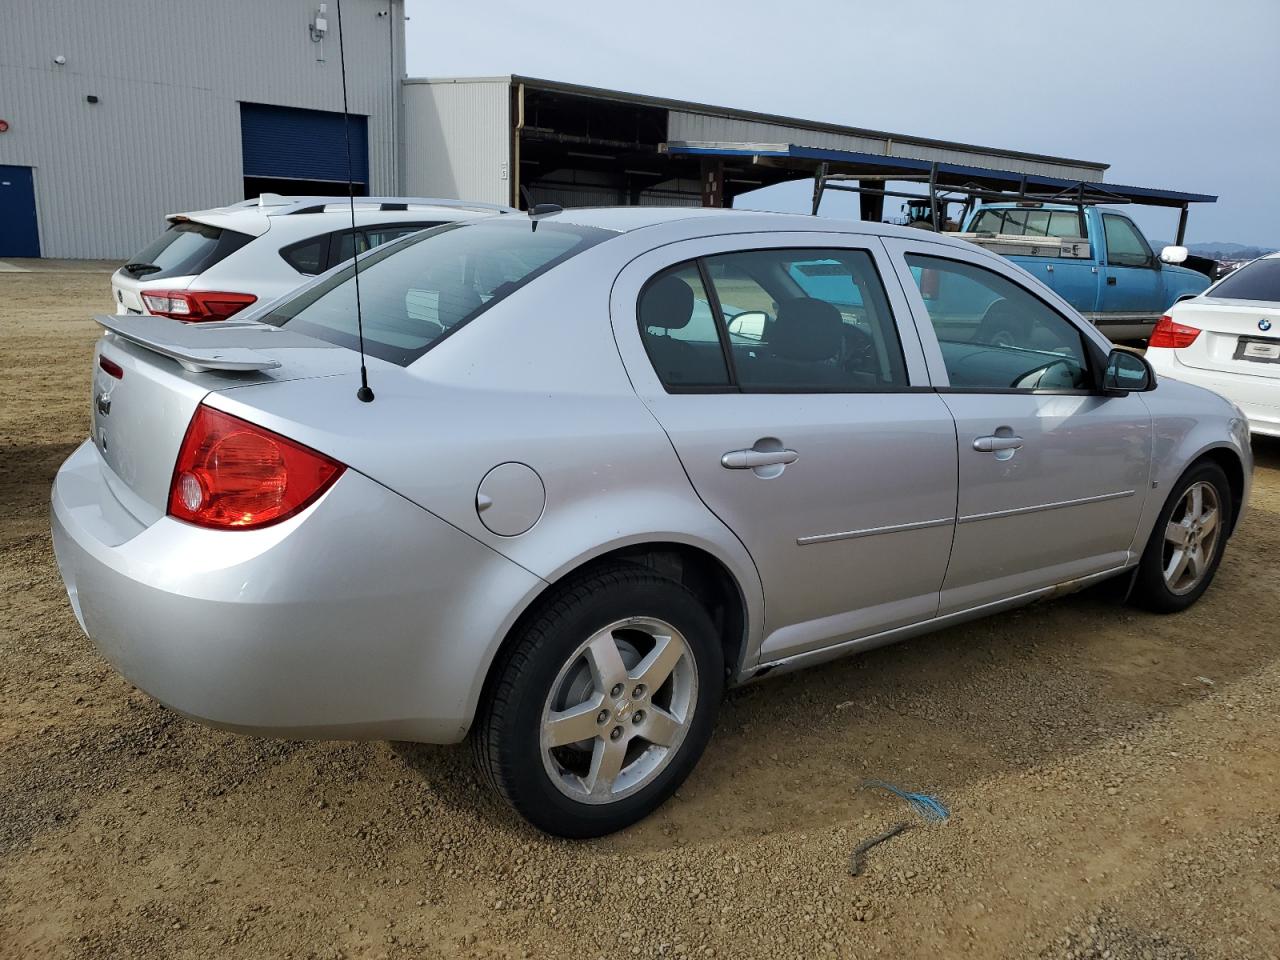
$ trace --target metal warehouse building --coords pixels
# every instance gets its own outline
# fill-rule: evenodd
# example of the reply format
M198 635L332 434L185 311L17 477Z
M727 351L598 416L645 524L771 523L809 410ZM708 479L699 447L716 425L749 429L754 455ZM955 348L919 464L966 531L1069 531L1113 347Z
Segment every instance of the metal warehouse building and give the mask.
M0 25L0 248L0 255L120 259L154 239L167 213L221 205L266 191L282 193L345 193L346 159L335 7L310 0L219 0L203 3L145 0L91 3L80 0L5 0ZM344 0L353 165L365 193L397 193L400 93L404 64L403 0Z
M1103 184L1107 164L902 135L518 76L430 79L404 77L404 0L342 0L351 122L343 124L336 0L224 0L202 4L157 0L86 3L79 0L8 0L0 40L0 257L124 258L151 241L168 213L223 205L263 193L345 195L348 133L357 193L466 199L524 206L544 201L566 206L655 204L729 206L738 195L781 181L813 176L863 180L862 216L880 220L884 200L874 192L891 179L927 180L933 186L1064 193L1090 185L1090 198L1182 206L1212 197Z

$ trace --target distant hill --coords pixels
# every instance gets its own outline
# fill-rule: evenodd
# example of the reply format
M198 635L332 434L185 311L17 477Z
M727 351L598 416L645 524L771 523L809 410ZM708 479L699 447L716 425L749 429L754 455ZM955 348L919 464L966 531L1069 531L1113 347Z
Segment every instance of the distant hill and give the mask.
M1189 244L1188 248L1191 254L1199 256L1222 260L1250 260L1274 252L1274 248L1264 248L1231 242L1214 241ZM1167 241L1162 245L1171 245L1172 241Z

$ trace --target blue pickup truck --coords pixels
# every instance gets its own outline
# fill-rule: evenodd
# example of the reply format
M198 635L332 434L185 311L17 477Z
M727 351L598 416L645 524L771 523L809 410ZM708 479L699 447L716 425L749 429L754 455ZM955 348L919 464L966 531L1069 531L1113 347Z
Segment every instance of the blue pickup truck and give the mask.
M1177 300L1202 292L1212 282L1207 274L1175 265L1188 257L1184 247L1168 247L1157 257L1134 222L1122 213L1102 207L1027 203L983 204L972 212L960 235L1017 263L1069 302L1113 340L1146 339L1162 313Z

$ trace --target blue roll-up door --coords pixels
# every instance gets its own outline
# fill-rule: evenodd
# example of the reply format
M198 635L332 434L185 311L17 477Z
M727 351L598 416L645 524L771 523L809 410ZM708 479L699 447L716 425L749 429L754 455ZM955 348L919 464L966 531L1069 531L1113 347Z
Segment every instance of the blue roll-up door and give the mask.
M32 167L0 165L0 257L40 257L40 249Z
M244 176L293 180L345 182L348 178L347 149L343 113L247 103L241 103L241 118ZM361 184L368 184L368 149L367 116L351 115L348 120L351 160L351 180Z

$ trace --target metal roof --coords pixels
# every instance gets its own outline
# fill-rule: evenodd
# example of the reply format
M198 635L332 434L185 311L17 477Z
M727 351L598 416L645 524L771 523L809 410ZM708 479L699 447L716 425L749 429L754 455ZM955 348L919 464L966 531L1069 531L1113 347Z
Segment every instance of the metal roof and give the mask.
M787 144L743 143L701 143L672 141L666 147L671 155L698 156L751 157L770 166L793 166L799 172L816 170L819 164L828 164L831 172L917 175L929 172L933 164L924 160ZM1080 186L1080 181L1034 174L1023 174L999 169L939 162L936 166L938 184L947 187L962 187L966 184L996 189L1032 188L1040 190L1069 191ZM1083 186L1092 194L1111 195L1117 200L1149 205L1178 206L1194 202L1216 202L1218 196L1212 195L1088 180Z
M633 93L512 74L509 82L535 89L656 107L733 118L752 122L803 127L811 130L852 136L888 139L897 145L914 145L980 152L994 156L1093 168L1100 173L1109 168L1110 164L972 144L896 133L702 103Z
M1110 165L1106 163L909 135L775 114L642 94L513 74L501 76L404 78L403 83L496 83L522 84L529 89L718 117L722 117L754 123L782 125L802 128L809 131L855 137L884 139L896 146L916 147L977 152L998 158L1081 167L1096 171L1100 178Z

